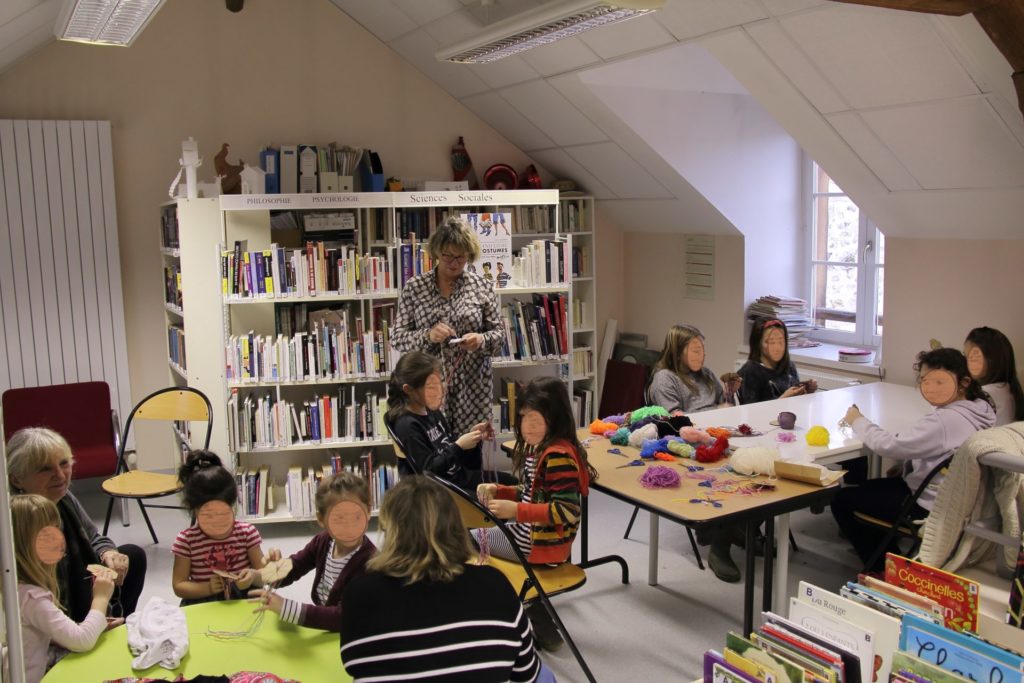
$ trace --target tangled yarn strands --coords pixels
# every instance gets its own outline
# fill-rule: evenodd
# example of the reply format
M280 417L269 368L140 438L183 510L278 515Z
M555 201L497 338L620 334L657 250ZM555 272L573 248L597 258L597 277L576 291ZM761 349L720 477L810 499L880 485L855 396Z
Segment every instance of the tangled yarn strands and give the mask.
M208 628L204 635L210 638L221 641L228 641L248 638L253 636L261 629L267 609L257 613L255 617L245 630L229 631L216 630ZM268 595L272 594L276 584L272 584L267 588Z
M474 530L478 545L479 550L477 562L478 565L486 565L490 557L488 535L486 528L479 528Z
M678 488L681 484L681 478L678 471L665 466L655 465L647 468L639 479L640 484L645 488L649 489L668 488Z

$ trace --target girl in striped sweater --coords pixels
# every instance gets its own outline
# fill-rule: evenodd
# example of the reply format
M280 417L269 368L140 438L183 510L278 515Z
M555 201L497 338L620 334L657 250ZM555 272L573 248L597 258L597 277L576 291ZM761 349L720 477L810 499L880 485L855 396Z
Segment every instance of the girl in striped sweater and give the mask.
M507 527L522 552L532 564L556 564L568 561L580 522L582 497L588 494L589 483L597 474L587 462L586 451L577 439L572 409L565 384L556 377L540 377L531 381L517 401L516 443L513 455L513 467L522 484L514 487L484 483L477 487L477 497L498 519L511 520ZM539 642L544 649L555 650L562 642L542 605L537 603L528 610ZM493 556L515 560L515 552L498 528L487 530L487 547Z

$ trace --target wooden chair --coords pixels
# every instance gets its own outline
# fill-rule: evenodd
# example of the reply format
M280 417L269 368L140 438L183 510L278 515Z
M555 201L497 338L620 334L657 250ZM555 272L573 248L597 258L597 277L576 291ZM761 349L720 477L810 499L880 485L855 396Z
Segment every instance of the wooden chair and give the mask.
M209 400L202 392L190 387L169 387L152 393L137 404L129 415L125 425L125 439L121 439L115 475L103 482L102 489L110 497L102 533L107 533L115 499L136 500L154 541L158 544L158 539L145 508L183 509L177 505L144 504L143 500L171 495L181 491L181 486L176 473L169 474L128 468L125 458L125 441L135 420L178 421L206 421L207 427L203 448L208 448L212 433L212 408Z
M885 553L893 542L902 539L911 539L911 545L904 554L909 557L916 553L921 541L922 520L915 520L909 515L917 501L936 476L941 473L945 475L954 456L952 456L932 469L915 491L906 497L895 519L891 521L879 519L860 512L855 512L854 517L860 522L886 531L885 536L864 565L864 572L870 571Z
M428 472L426 476L446 489L454 500L462 516L463 522L468 529L498 527L508 540L517 557L516 562L493 557L488 558L487 563L503 573L525 604L539 599L551 617L589 681L596 680L566 628L551 603L549 597L576 589L586 582L586 574L582 568L569 562L555 566L533 565L528 562L502 520L498 519L471 494L444 479Z

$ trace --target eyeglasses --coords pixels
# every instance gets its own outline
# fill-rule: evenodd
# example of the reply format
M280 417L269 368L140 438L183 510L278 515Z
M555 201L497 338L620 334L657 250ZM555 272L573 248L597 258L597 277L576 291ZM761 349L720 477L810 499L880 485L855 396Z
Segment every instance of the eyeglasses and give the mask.
M447 263L452 264L464 262L467 260L468 256L467 254L455 255L442 253L441 258Z

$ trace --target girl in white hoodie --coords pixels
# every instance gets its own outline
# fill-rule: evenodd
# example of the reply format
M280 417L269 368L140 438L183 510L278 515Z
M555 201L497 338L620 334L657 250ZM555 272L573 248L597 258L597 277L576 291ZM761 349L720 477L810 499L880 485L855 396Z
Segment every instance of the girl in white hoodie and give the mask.
M845 420L865 446L878 456L902 462L900 476L868 480L861 485L842 488L831 504L832 513L843 533L850 540L862 561L866 562L883 538L886 532L856 520L855 513L860 512L880 520L893 521L909 495L917 489L931 471L949 457L974 432L994 426L996 416L991 400L968 371L966 357L957 349L941 348L919 354L915 367L918 385L922 395L935 409L907 430L897 433L888 432L870 421L853 404L846 414ZM940 473L920 496L910 515L915 519L924 518L931 511L935 496L934 492L941 479ZM882 568L883 554L875 567L868 567L868 571L878 571Z

